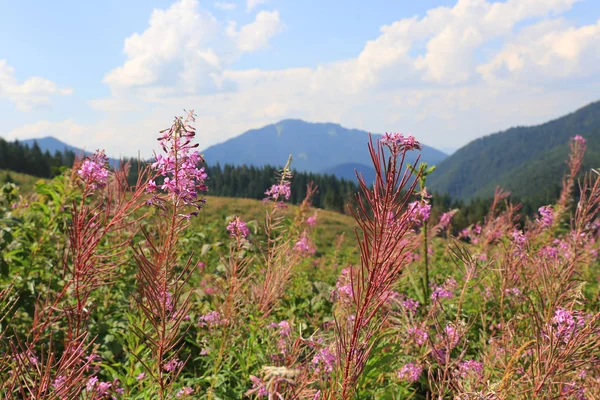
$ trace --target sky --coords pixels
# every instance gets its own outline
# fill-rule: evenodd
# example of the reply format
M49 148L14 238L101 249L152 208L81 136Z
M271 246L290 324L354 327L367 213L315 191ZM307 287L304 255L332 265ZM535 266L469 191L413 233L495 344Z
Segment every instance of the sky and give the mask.
M156 147L158 132L170 125L174 117L193 109L201 149L282 119L297 118L312 122L331 122L375 133L408 132L424 143L437 148L457 148L481 136L519 125L532 125L554 119L600 98L600 0L368 0L302 0L236 0L211 1L195 0L14 1L0 0L0 136L10 140L52 136L85 150L105 149L110 156L150 156Z

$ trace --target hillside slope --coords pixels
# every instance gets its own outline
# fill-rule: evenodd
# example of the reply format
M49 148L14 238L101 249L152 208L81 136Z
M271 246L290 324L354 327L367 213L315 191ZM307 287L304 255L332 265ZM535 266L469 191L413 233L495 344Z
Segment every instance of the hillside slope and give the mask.
M213 165L217 162L221 164L230 163L238 165L246 164L255 166L270 165L283 166L287 160L288 156L292 154L293 160L292 167L300 171L319 172L339 171L346 178L350 177L349 170L345 164L364 165L368 166L372 164L367 147L368 133L360 130L345 128L337 124L329 123L310 123L300 120L289 119L257 129L251 130L239 136L208 148L203 153L208 163ZM431 147L423 146L420 160L434 164L438 163L446 157L445 153ZM408 161L412 162L418 153L414 153L413 158Z
M431 190L449 194L454 198L463 200L475 197L487 197L493 195L494 188L498 185L509 190L516 196L527 198L534 196L543 196L555 191L565 173L569 139L578 134L587 139L588 147L584 167L588 168L600 164L600 101L588 105L570 114L537 126L513 128L478 139L463 147L439 164L434 174L429 178L428 185Z

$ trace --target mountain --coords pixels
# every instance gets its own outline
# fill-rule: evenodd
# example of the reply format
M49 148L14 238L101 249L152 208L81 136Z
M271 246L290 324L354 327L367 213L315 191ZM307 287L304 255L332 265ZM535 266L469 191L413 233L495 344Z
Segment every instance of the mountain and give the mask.
M438 165L436 171L428 178L428 186L430 190L442 193L447 193L453 198L466 200L475 197L488 197L493 195L494 189L497 185L510 191L513 196L528 200L551 198L556 195L563 176L567 170L566 162L569 151L568 145L570 138L578 134L587 140L588 149L584 162L584 170L598 166L600 162L600 101L590 104L570 114L537 126L523 127L516 127L475 140L458 150Z
M356 175L355 171L361 174L365 180L366 183L368 184L375 181L375 177L376 173L374 168L372 166L358 163L343 163L330 168L327 168L320 172L324 174L334 175L339 178L341 178L352 181L356 181Z
M90 154L83 150L67 144L53 137L47 137L33 139L21 140L20 142L31 147L36 141L43 152L48 151L53 154L57 151L62 152L65 150L73 151L77 155L85 153Z
M53 155L56 151L63 152L66 150L74 152L76 156L89 156L93 154L93 152L85 151L82 149L72 146L61 141L53 137L49 136L47 137L32 139L21 140L20 142L31 147L36 141L42 152L48 151ZM119 165L119 160L115 159L109 158L109 164L114 167Z
M320 173L327 172L334 173L340 177L354 179L353 166L359 166L359 170L365 166L370 166L371 162L367 146L368 135L366 131L345 128L335 123L311 123L295 119L287 119L275 124L268 125L259 129L250 130L239 136L210 147L203 151L204 157L211 166L217 163L223 164L250 165L257 166L268 165L283 166L289 155L293 156L292 169ZM431 147L423 146L420 160L434 165L440 162L446 157L445 153ZM413 151L407 162L413 162L418 153Z

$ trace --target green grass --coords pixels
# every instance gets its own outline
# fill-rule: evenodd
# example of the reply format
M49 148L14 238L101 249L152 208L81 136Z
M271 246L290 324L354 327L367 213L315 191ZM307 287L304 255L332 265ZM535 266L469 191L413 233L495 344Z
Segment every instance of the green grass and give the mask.
M20 188L22 193L32 192L35 187L35 183L43 179L29 175L12 171L6 170L0 170L0 186L6 183L12 182L16 184Z

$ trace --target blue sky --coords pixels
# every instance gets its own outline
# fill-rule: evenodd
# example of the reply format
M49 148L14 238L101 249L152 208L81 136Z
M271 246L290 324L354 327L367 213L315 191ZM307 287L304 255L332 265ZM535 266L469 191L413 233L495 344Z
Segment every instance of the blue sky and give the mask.
M600 80L600 2L593 0L526 0L316 1L248 0L244 1L142 0L85 2L68 0L58 1L0 1L0 114L0 135L11 140L52 135L71 144L89 149L103 147L113 156L152 152L155 134L185 108L196 110L202 148L255 128L287 118L338 122L345 126L376 132L407 131L433 147L458 147L479 136L512 126L543 122L598 99Z

